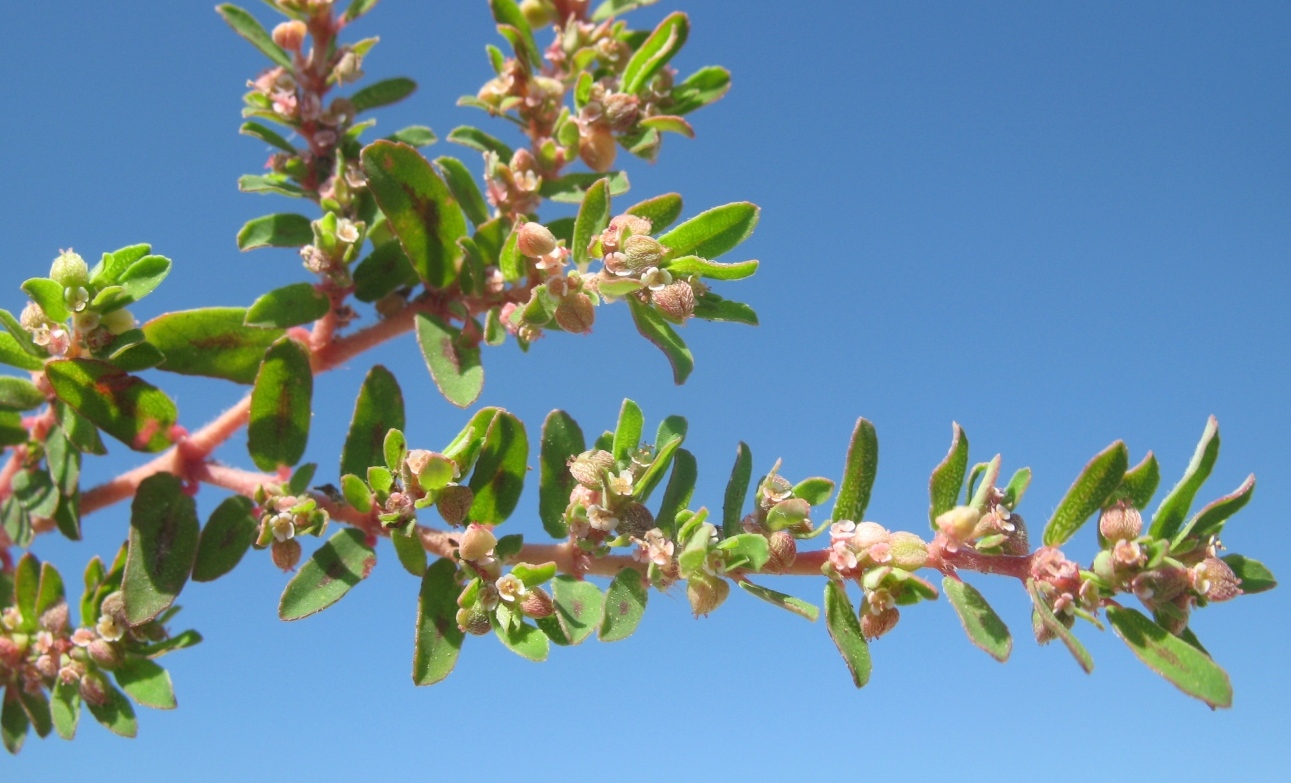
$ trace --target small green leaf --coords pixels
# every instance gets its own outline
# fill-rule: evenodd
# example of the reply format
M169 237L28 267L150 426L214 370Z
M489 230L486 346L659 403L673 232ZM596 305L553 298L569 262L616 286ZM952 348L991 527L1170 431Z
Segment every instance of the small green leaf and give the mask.
M1161 502L1153 516L1149 532L1153 537L1170 539L1174 537L1183 523L1198 491L1210 474L1217 459L1220 445L1217 419L1212 415L1208 420L1200 441L1182 479Z
M711 292L706 292L699 295L696 301L694 312L695 317L703 320L738 323L754 326L759 326L758 316L752 307L744 303L732 300L728 300Z
M674 276L698 275L710 279L731 281L745 279L755 274L759 266L759 261L752 260L731 264L725 264L709 261L696 255L687 255L668 261L665 266Z
M393 239L378 246L355 267L353 275L355 284L355 297L361 301L372 303L381 299L402 287L410 288L416 285L419 279L398 241Z
M53 729L51 710L49 701L42 690L35 693L29 693L25 691L18 691L18 698L30 722L38 737L42 739L48 736Z
M286 621L294 621L317 613L333 605L369 574L376 563L376 555L366 540L366 534L359 529L347 528L336 533L306 561L288 584L282 595L279 606L279 617Z
M246 312L245 320L246 326L268 328L287 328L313 322L327 314L331 308L330 298L312 283L300 282L273 290L259 297Z
M107 701L101 705L95 705L86 701L86 706L95 719L105 727L117 735L131 739L137 735L137 720L133 707L123 693L115 687L107 686Z
M1120 485L1107 502L1107 506L1121 500L1137 509L1145 509L1159 483L1160 476L1158 461L1150 450L1140 463L1127 471Z
M659 0L604 0L594 11L591 18L593 22L600 22L615 16L619 16L629 11L654 4Z
M298 198L303 198L307 195L305 190L284 174L271 174L267 175L244 175L238 178L238 187L241 192L265 194L275 194Z
M249 42L263 54L276 64L287 69L292 69L292 61L290 55L275 43L270 35L250 13L235 5L226 3L216 7L217 11L235 32Z
M680 416L668 416L660 423L655 440L655 456L647 468L636 481L634 493L637 499L643 503L648 501L654 490L662 480L674 457L677 450L684 441L688 428L688 424L685 418Z
M932 473L929 486L931 500L930 504L929 517L935 529L935 521L938 516L956 506L963 485L968 463L968 440L965 433L957 423L953 423L953 434L951 447L947 455Z
M831 522L843 520L861 521L869 502L878 467L879 447L876 431L872 423L863 418L859 418L854 429L845 460L842 480L835 505L830 518Z
M240 134L251 136L290 154L294 155L298 152L292 144L275 131L259 123L249 121L243 124L239 130Z
M313 230L309 218L298 214L285 213L268 215L248 221L236 236L239 249L244 251L266 247L299 247L313 242Z
M205 308L165 314L146 323L142 328L148 342L159 348L166 358L160 369L181 374L220 378L243 384L253 384L266 350L284 334L281 330L250 327L245 325L247 311L242 308Z
M178 413L174 403L162 392L139 378L126 374L108 363L89 359L55 360L46 365L46 375L57 396L98 427L136 451L160 452L171 444L171 430L176 421Z
M972 643L1000 662L1006 662L1011 652L1012 638L1007 627L979 591L974 587L951 576L943 578L942 587Z
M252 459L261 470L274 471L283 465L294 466L303 456L307 443L312 410L313 375L308 354L301 345L289 337L282 337L266 351L251 395L247 445Z
M759 213L758 207L748 202L736 202L711 209L682 223L659 238L659 242L670 249L670 258L696 256L707 259L716 258L737 246L749 236L757 225Z
M67 682L59 678L56 682L51 695L51 718L55 729L59 736L66 740L71 740L75 735L79 721L81 701L78 684L74 682Z
M697 462L692 453L683 448L678 448L673 458L672 471L654 524L670 539L675 531L677 515L687 507L692 499L697 479Z
M12 754L17 754L21 749L25 741L29 726L29 720L19 698L19 686L11 683L4 691L3 706L0 710L0 736L6 749Z
M54 406L56 418L63 432L74 447L84 454L104 455L108 452L103 444L96 427L81 415L61 401L57 401Z
M631 568L624 568L614 577L606 593L600 631L600 641L611 642L625 639L635 632L643 616L648 598L648 590L639 572Z
M1240 581L1240 586L1244 594L1250 595L1270 590L1278 585L1272 572L1261 562L1236 554L1229 554L1221 558L1234 572Z
M580 644L593 634L602 619L604 596L596 585L569 575L558 575L553 581L552 585L555 613L544 619L557 624L565 642L571 645ZM538 621L539 626L546 630L546 623Z
M621 462L629 459L636 451L641 441L644 424L643 414L638 404L629 399L623 399L614 436L612 453L615 460Z
M27 352L17 340L7 331L0 331L0 362L17 368L29 371L40 371L45 363L39 357Z
M743 516L743 509L748 493L752 470L752 456L750 447L741 441L738 446L734 465L725 490L723 508L723 523L722 527L724 535L731 536L738 534L741 530L741 523Z
M191 647L203 641L202 636L194 630L190 629L158 642L136 648L139 654L150 659L161 657L170 652Z
M684 45L689 34L689 23L685 13L675 12L665 18L636 50L625 67L622 78L623 91L630 94L638 94Z
M1107 607L1107 617L1114 630L1142 662L1187 694L1204 702L1212 707L1231 707L1232 688L1227 674L1205 654L1167 631L1133 608Z
M753 571L758 571L764 566L769 558L769 547L767 538L757 533L741 533L724 538L718 545L717 549L727 552L727 567L731 570L741 568Z
M581 265L589 262L588 248L593 239L605 230L609 223L611 207L607 180L602 179L593 184L587 191L582 201L575 221L571 247L572 259L575 264Z
M484 382L484 375L478 346L467 344L460 330L450 326L436 316L419 312L416 316L416 331L419 346L434 381L445 398L458 407L468 407L480 396Z
M174 709L177 705L170 676L161 666L146 658L129 656L113 673L118 685L140 705L158 709Z
M0 411L0 447L19 445L26 443L29 438L29 432L23 424L22 416L18 412L12 411Z
M1069 650L1080 666L1087 674L1093 672L1094 664L1092 657L1071 631L1056 616L1049 605L1040 593L1034 580L1027 579L1027 588L1033 603L1034 609L1044 627L1057 636Z
M456 664L465 635L456 622L457 598L461 591L456 578L456 567L450 559L439 559L428 568L422 580L418 603L417 629L412 676L415 685L430 685L441 681L449 675Z
M534 662L543 662L548 658L550 649L550 641L547 636L535 627L523 622L505 628L495 622L494 629L496 635L508 649L520 656Z
M19 611L21 619L20 631L31 632L36 630L39 616L36 610L39 591L40 573L40 563L32 553L26 552L19 560L13 579L14 604Z
M19 412L33 410L46 402L46 397L36 386L27 379L10 376L0 376L0 411L6 410Z
M633 298L628 298L628 302L634 322L638 330L644 337L663 351L672 366L675 384L682 385L694 369L693 355L682 339L657 311Z
M396 103L411 95L417 88L417 84L413 80L403 77L397 77L373 83L355 92L350 98L356 113Z
M157 473L143 480L137 490L132 505L127 557L122 583L126 620L134 626L155 618L171 606L185 584L193 567L199 543L199 526L194 499L185 493L180 478L168 473Z
M368 467L383 464L383 445L387 432L394 429L402 430L406 426L404 397L395 376L383 366L375 365L367 374L359 393L341 457L340 474L365 475Z
M502 162L509 163L514 153L510 147L501 141L479 129L469 126L459 126L451 131L447 137L448 141L469 147L483 153L492 152L496 154Z
M37 595L34 610L35 618L43 616L48 610L59 604L65 603L65 591L63 581L58 571L51 563L46 562L41 564Z
M684 115L717 101L730 90L730 73L725 68L714 66L702 68L674 87L671 94L672 102L667 109L676 115Z
M471 173L459 159L443 155L434 161L442 173L446 183L466 215L473 225L478 226L489 220L489 208Z
M493 17L499 25L513 28L519 34L521 43L516 48L517 57L527 61L534 68L542 68L541 51L535 42L532 31L523 13L513 0L489 0Z
M872 666L868 645L862 633L857 614L848 598L844 585L831 579L826 585L824 600L826 624L832 639L842 655L852 675L853 682L858 689L868 684Z
M1016 471L1003 491L1002 505L1011 510L1017 507L1029 486L1032 476L1031 468L1021 468Z
M351 22L359 18L367 13L377 4L378 0L352 0L344 13L342 18L345 23Z
M1128 465L1128 450L1122 441L1116 441L1093 458L1082 471L1055 510L1044 530L1043 541L1047 546L1058 546L1068 541L1090 516L1101 508L1108 497L1120 486Z
M627 173L612 171L610 172L577 172L553 179L543 179L538 192L544 197L559 203L580 203L585 199L588 192L595 184L603 179L607 181L608 193L611 197L625 194L631 188Z
M102 314L125 307L142 299L155 290L170 272L172 264L169 259L156 255L147 255L131 264L121 273L117 284L121 287L121 291L106 302L100 302L97 296L94 305Z
M398 529L391 529L390 538L397 557L404 568L414 576L420 577L425 574L427 567L427 555L420 538L415 531L410 534Z
M210 582L230 572L240 561L253 542L258 531L259 523L253 512L254 505L250 499L242 496L232 496L221 502L212 513L201 533L192 573L193 580L199 582Z
M819 608L809 602L752 583L742 579L736 583L744 590L760 599L807 619L811 622L815 622L819 615Z
M569 414L559 409L548 414L542 427L540 461L539 514L545 531L554 538L563 539L569 534L563 517L577 483L567 467L568 460L586 449L583 431Z
M421 280L432 288L444 288L452 284L457 275L455 265L462 254L456 240L467 235L466 218L451 190L426 159L411 146L382 140L363 149L362 162L372 194Z
M658 233L663 231L680 217L683 207L683 201L681 195L677 193L667 193L640 202L628 208L625 213L649 219L651 223L651 233Z
M1235 491L1212 502L1199 511L1175 537L1173 542L1176 547L1189 537L1203 540L1222 531L1226 522L1249 502L1255 486L1255 477L1252 473Z
M31 335L25 330L14 316L6 310L0 307L0 324L4 327L12 341L28 355L42 360L48 353L33 343Z
M474 522L495 525L504 521L511 515L519 501L527 468L528 442L523 422L508 412L499 410L490 424L479 452L474 471L468 485L475 495L467 517Z
M64 286L54 280L47 278L35 278L25 281L22 285L22 289L43 311L50 320L61 323L67 320L71 315L64 298Z
M438 141L437 136L430 127L415 125L398 130L386 138L391 141L402 143L418 148L432 145Z

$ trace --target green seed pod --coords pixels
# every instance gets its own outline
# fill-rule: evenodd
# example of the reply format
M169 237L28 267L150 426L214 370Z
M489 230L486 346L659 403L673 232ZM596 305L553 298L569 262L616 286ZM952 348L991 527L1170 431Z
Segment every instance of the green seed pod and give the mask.
M49 276L65 288L75 289L86 286L89 281L89 272L88 265L80 255L69 250L62 253L52 263Z

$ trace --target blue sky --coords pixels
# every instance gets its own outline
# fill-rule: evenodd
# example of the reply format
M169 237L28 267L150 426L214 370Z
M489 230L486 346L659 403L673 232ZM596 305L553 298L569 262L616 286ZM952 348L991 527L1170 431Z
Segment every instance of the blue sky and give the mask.
M487 352L484 403L510 407L536 432L547 410L565 407L591 432L610 426L623 396L639 400L652 423L673 412L689 417L701 478L697 501L718 507L737 441L749 442L760 471L782 456L787 476L838 475L852 422L863 414L878 426L882 462L868 517L892 527L925 532L927 474L947 449L952 420L966 427L977 460L1003 452L1006 469L1030 464L1037 476L1020 510L1038 528L1089 456L1121 437L1135 460L1153 448L1168 486L1182 472L1208 414L1218 415L1225 444L1205 501L1258 474L1256 497L1228 529L1224 543L1286 575L1291 561L1276 545L1290 501L1288 382L1291 128L1291 10L1285 4L716 2L666 0L634 16L639 27L679 8L693 19L680 70L721 63L735 74L730 96L696 116L697 140L668 139L659 165L628 164L635 196L680 190L690 213L739 199L763 206L761 227L739 251L764 263L757 277L721 291L758 308L761 328L695 322L684 330L698 363L686 387L674 387L664 358L634 333L625 312L603 312L589 338L549 337L523 357L512 345ZM901 774L1033 779L1039 770L1096 769L1114 778L1209 780L1236 772L1256 780L1288 766L1285 589L1203 610L1193 627L1234 680L1235 708L1213 714L1149 672L1110 634L1082 629L1098 668L1085 677L1062 649L1029 642L1027 600L1017 585L977 578L1018 637L1012 661L1002 667L968 644L945 601L916 607L874 648L874 681L857 693L823 628L737 595L709 620L692 621L682 595L654 595L642 629L628 641L557 651L546 665L527 664L487 638L469 642L457 671L443 685L416 690L409 679L416 585L386 548L376 574L324 615L285 625L274 614L284 576L254 552L225 580L185 590L181 618L207 636L204 645L168 658L182 708L170 715L142 709L139 739L124 742L86 721L75 743L30 741L20 757L3 761L17 779L191 780L336 778L357 773L652 779L670 769L683 778ZM204 2L86 3L7 3L0 97L9 110L0 148L3 306L21 307L19 285L69 245L88 256L143 240L176 261L173 276L138 312L248 303L265 290L307 277L289 250L238 254L233 236L245 220L295 205L236 191L237 175L260 170L266 150L236 132L242 87L263 65ZM411 99L379 116L382 130L423 122L441 134L465 122L505 135L505 125L452 103L490 77L482 46L496 39L485 1L430 3L385 0L356 30L383 39L366 65L370 77L409 75L422 85ZM394 368L406 392L413 444L441 448L468 417L440 399L408 337L319 380L310 455L331 476L359 384L374 361ZM84 543L41 540L35 550L74 576L92 553L110 555L126 532L125 508L89 517ZM158 376L195 427L241 396L231 383ZM507 527L539 538L533 492ZM91 481L139 460L119 446ZM788 589L818 601L821 581L796 578ZM429 150L478 164L473 152L442 143ZM1087 560L1094 546L1088 531L1069 550ZM238 440L219 456L249 466ZM209 514L219 496L206 490L198 503Z

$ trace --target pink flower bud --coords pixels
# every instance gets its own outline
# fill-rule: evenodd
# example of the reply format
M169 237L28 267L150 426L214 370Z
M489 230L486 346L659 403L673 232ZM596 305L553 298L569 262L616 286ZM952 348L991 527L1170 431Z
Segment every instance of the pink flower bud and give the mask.
M79 688L80 695L86 703L96 706L100 706L106 703L109 697L109 687L102 674L95 672L89 672L81 677Z
M667 317L676 322L681 322L693 315L696 301L694 290L687 282L675 282L657 291L652 291L652 299L656 307Z
M638 502L633 501L625 504L618 513L620 523L617 531L630 536L637 537L643 535L654 527L654 519L652 514L646 506Z
M271 556L273 564L285 572L292 571L301 559L302 551L301 544L294 538L281 541L275 541L271 547Z
M696 617L709 614L721 605L726 599L730 590L729 583L723 578L710 576L704 573L697 573L687 581L687 596Z
M613 166L617 153L615 138L607 125L596 124L585 128L580 140L579 155L581 159L588 167L597 172L606 172Z
M892 565L903 570L912 572L924 567L927 561L928 552L926 543L913 533L901 531L890 534L889 549Z
M1137 538L1141 532L1143 523L1141 513L1132 506L1128 505L1123 502L1119 502L1114 505L1102 511L1099 521L1099 529L1104 538L1111 541L1127 540Z
M790 533L782 530L771 533L768 537L768 547L770 556L763 570L768 573L782 573L794 564L796 559L797 551L796 541Z
M579 292L564 298L557 307L554 314L555 319L562 329L573 334L584 334L590 332L595 319L595 308L590 298L586 294Z
M613 131L622 133L631 130L636 123L640 115L639 99L634 95L623 93L612 93L603 100L604 116Z
M18 667L22 659L22 651L18 644L10 638L6 636L0 636L0 665L10 669Z
M287 51L299 53L303 44L307 31L306 25L297 19L278 24L272 31L273 42Z
M64 636L69 626L69 610L66 601L60 601L59 603L47 610L40 618L40 627L56 636Z
M498 540L488 528L473 524L466 530L461 539L458 549L461 560L472 561L491 555Z
M958 543L962 543L969 540L980 518L980 512L969 506L957 506L939 515L936 519L936 527L951 540Z
M554 604L550 595L540 588L532 588L522 599L520 605L521 610L526 616L536 619L547 617L554 613Z
M91 659L102 668L111 670L119 666L122 661L122 656L118 646L103 639L96 639L88 646L87 651Z
M900 614L898 609L894 607L889 607L877 613L863 612L860 617L860 623L863 636L868 640L873 640L879 638L893 629L900 619Z
M613 456L605 451L597 450L583 452L568 463L571 474L582 486L595 490L601 489L605 473L614 469L615 463Z
M1194 567L1191 573L1194 589L1208 600L1214 602L1227 601L1243 593L1239 580L1228 564L1219 558L1209 557Z
M461 525L466 519L474 499L473 491L469 487L461 485L445 486L436 497L436 507L444 521L451 525Z
M553 233L543 225L533 222L527 222L519 230L517 238L517 248L520 253L531 258L537 258L549 254L557 248L557 241Z

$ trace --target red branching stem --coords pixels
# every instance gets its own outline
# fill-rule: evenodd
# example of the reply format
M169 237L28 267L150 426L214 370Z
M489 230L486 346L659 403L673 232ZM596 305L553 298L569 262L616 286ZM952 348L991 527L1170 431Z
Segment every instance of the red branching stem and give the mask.
M11 485L13 477L20 469L25 457L25 447L18 446L14 448L4 466L0 471L0 501L7 499L12 493Z
M1032 577L1032 565L1034 555L1019 556L982 554L966 546L959 547L953 551L948 550L943 539L939 536L929 545L929 559L926 567L938 569L948 575L954 575L957 570L966 570L986 574L1010 576L1025 582Z

